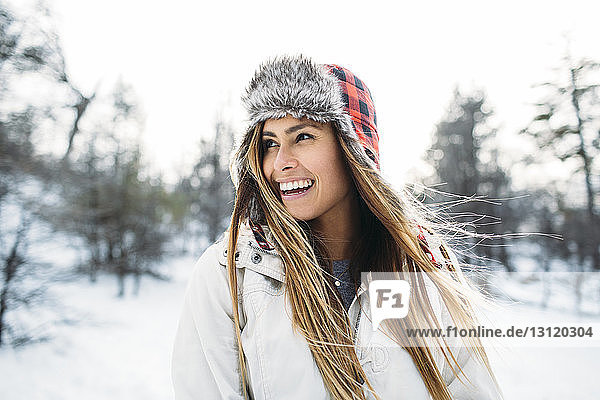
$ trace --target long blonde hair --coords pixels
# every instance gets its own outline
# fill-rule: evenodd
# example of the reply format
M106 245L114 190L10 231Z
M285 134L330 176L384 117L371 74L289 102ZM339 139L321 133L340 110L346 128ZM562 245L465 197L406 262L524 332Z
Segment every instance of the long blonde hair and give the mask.
M292 312L292 326L305 337L328 392L335 399L366 399L362 384L379 399L361 366L355 351L351 327L331 277L331 264L324 244L305 222L294 220L262 173L262 152L261 139L263 123L259 123L247 132L230 167L236 186L236 197L229 231L228 256L227 266L239 354L239 363L244 394L247 399L246 363L244 359L238 311L237 279L234 256L240 227L247 219L268 225L275 245L282 259L286 279L285 290ZM376 170L361 163L340 136L338 130L334 129L347 166L360 200L363 235L355 250L351 265L362 266L363 270L397 272L411 281L411 310L420 309L424 313L411 313L401 320L388 320L383 323L393 339L405 348L414 362L433 400L452 399L430 349L421 339L405 336L406 328L419 327L440 328L427 294L421 272L425 273L435 285L457 325L469 327L478 325L471 303L479 296L465 280L458 265L452 265L446 269L436 267L421 248L415 233L418 224L429 230L422 215L406 197L395 192ZM495 382L485 350L478 338L466 338L465 343L474 356L484 365ZM457 361L443 339L435 339L445 359L458 379L463 373Z

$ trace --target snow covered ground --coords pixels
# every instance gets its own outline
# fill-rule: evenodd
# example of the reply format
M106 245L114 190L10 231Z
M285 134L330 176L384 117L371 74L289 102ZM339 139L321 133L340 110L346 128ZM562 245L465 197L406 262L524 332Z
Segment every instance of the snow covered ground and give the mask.
M60 291L64 304L80 310L85 318L76 326L62 326L53 330L54 340L48 343L42 343L15 350L3 348L0 352L0 399L7 400L71 400L130 399L161 400L173 398L170 377L170 354L184 293L186 282L194 262L192 258L182 258L172 263L173 281L165 282L143 278L139 297L131 296L130 285L124 299L116 298L117 285L114 277L99 277L96 286L84 281L61 285Z
M553 273L541 273L529 274L525 273L511 279L506 275L497 275L493 282L505 294L515 299L519 299L519 303L513 303L494 313L493 317L499 325L506 326L513 325L522 327L531 326L593 326L594 338L587 338L582 341L575 338L561 339L558 345L538 345L555 339L531 339L527 342L512 341L513 346L493 348L490 355L493 360L499 381L507 399L538 399L542 400L565 399L600 399L600 385L593 377L600 368L600 318L598 297L600 273L588 273L584 275L586 282L582 287L584 298L580 308L583 312L576 312L573 292L571 286L575 274ZM546 310L539 308L545 281L554 281Z
M53 330L54 341L32 345L16 350L4 348L0 352L0 399L5 400L108 400L135 399L162 400L173 399L170 376L170 354L186 284L194 262L190 257L171 261L172 281L167 283L144 278L139 296L131 296L129 291L124 299L115 298L116 284L114 278L101 277L95 286L84 281L60 285L53 290L59 293L64 303L84 316L82 322L73 326L61 326ZM600 367L600 347L540 347L516 346L490 353L496 372L507 399L599 399L600 387L594 377ZM597 315L576 316L567 310L555 311L542 311L530 305L517 305L503 311L503 320L516 323L590 321L598 323L600 319Z

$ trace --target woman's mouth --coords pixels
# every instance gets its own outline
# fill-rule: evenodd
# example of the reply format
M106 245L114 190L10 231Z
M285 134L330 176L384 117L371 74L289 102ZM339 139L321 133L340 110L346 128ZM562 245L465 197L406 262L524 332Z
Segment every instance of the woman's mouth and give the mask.
M302 180L298 180L279 184L280 188L280 192L283 199L294 199L302 196L310 190L314 184L314 180L310 179L306 179Z

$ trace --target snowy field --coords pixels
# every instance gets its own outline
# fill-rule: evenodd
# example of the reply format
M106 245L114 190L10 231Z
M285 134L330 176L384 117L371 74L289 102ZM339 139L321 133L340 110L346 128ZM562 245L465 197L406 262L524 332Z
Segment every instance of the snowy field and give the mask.
M143 279L139 297L130 296L130 286L125 298L117 299L115 278L101 277L96 285L91 285L84 280L78 283L63 284L53 289L59 292L63 302L84 316L83 321L73 326L62 326L53 330L54 341L32 345L16 350L4 348L0 352L0 400L129 400L133 399L162 400L173 398L170 376L170 354L185 288L194 260L183 258L172 262L173 281L165 282ZM508 399L600 399L600 386L595 378L600 367L600 347L515 347L493 351L491 355L499 381ZM598 315L573 316L568 310L542 311L532 305L512 307L503 313L503 320L517 323L589 321L600 322Z

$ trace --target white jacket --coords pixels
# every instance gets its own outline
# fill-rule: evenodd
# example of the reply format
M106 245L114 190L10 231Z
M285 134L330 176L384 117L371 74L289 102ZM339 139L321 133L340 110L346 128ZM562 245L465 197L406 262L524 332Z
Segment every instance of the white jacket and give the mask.
M240 231L237 252L237 261L239 305L242 330L241 339L246 358L252 399L308 399L312 400L329 399L321 376L304 337L293 331L288 301L282 290L285 280L281 259L274 251L268 252L259 247L250 229L246 227ZM227 239L221 239L207 249L197 262L187 288L172 355L172 376L176 400L223 399L243 399L226 265ZM394 343L379 330L373 333L368 303L368 296L363 287L359 291L362 311L355 296L348 312L349 319L355 326L357 355L368 378L381 399L430 399L427 389L408 352ZM455 378L441 354L436 354L443 377L454 399L494 399L499 398L491 379L484 368L470 358L468 349L461 347L455 354L472 385L464 384ZM432 304L443 325L451 325L450 317L437 291L431 290L430 296ZM366 316L358 318L361 312Z

